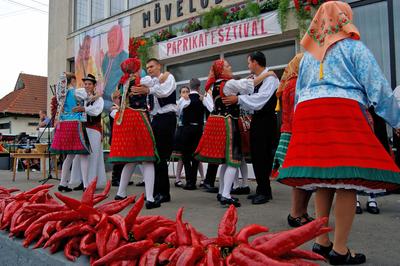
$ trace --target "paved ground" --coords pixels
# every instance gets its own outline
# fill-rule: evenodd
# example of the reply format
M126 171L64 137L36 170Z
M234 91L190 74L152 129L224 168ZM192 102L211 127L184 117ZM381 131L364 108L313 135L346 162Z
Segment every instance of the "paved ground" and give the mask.
M400 195L393 195L378 199L381 210L381 215L372 215L366 212L361 215L357 215L349 242L349 246L354 250L364 252L367 256L367 265L400 265L400 250L399 246L400 240ZM185 206L184 219L191 223L202 232L209 236L215 236L219 221L225 210L215 199L216 195L203 192L199 190L193 191L187 191L174 187L171 179L171 188L172 202L163 204L161 208L150 210L143 210L142 214L155 214L164 215L173 219L177 210L181 206ZM242 207L238 209L239 217L239 227L252 223L258 223L269 227L271 232L288 229L286 219L290 205L290 188L274 182L272 186L274 200L266 204L257 206L251 205L245 196L241 196ZM11 181L12 172L7 171L0 171L0 186L11 187L17 187L24 190L39 185L40 173L33 173L30 180L26 180L25 174L21 172L17 174L16 182ZM129 193L138 195L144 191L141 187L129 186ZM80 193L72 192L67 195L74 197L80 197ZM311 201L309 213L314 214L314 205ZM111 191L111 199L115 194L117 189L113 187ZM361 197L362 205L365 206L366 198ZM79 260L79 264L86 264L87 260ZM255 182L250 182L251 188L255 189ZM59 184L54 179L48 183ZM311 242L304 247L310 248ZM0 265L6 265L1 262L4 259L0 259Z

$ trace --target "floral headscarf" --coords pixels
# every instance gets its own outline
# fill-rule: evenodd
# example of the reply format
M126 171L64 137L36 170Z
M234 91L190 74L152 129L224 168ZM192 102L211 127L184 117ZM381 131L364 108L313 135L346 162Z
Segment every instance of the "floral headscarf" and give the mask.
M289 80L298 76L300 62L303 57L304 53L299 53L290 61L285 69L283 74L281 78L280 84L276 93L276 96L279 97L281 96L283 92L286 87Z
M225 61L224 59L217 59L219 60L215 60L212 66L211 66L209 74L208 79L205 86L205 91L208 91L213 84L219 79L230 79L233 77L224 76L223 73Z
M361 38L358 30L352 22L353 14L351 8L347 3L339 1L330 1L321 5L314 17L309 28L301 41L301 45L319 61L322 62L329 47L339 41L347 38L351 38L357 40Z

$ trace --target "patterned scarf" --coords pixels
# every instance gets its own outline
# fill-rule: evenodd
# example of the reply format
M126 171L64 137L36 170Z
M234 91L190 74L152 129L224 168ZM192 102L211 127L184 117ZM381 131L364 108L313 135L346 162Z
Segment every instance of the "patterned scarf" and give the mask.
M208 91L215 82L220 79L224 80L228 80L232 78L233 77L229 76L223 75L225 60L223 59L219 59L215 61L214 62L212 66L211 66L207 81L205 87L205 91ZM225 84L225 82L222 82L220 86L220 91L222 94L223 87Z

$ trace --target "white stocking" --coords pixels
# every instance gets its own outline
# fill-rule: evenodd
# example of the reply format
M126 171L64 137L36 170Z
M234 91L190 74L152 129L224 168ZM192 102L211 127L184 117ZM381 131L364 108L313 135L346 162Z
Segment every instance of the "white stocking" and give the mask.
M118 190L117 195L121 197L126 197L127 192L126 194L127 187L135 168L135 163L126 163L122 171L121 176L120 182Z
M68 154L64 160L62 167L61 179L60 184L62 186L67 186L71 176L71 168L73 160L75 156L74 154Z
M243 159L241 163L240 170L242 178L241 188L242 187L247 187L248 185L247 180L248 182L248 169L246 161Z
M203 165L200 161L199 163L198 170L200 174L202 182L203 180L204 182L205 177L204 174L204 170Z
M176 175L176 181L180 181L182 173L183 167L183 161L180 159L177 164Z
M237 171L235 175L233 186L233 189L235 189L239 187L240 187L239 175L239 171Z
M144 162L142 166L144 180L145 184L145 188L146 200L149 201L154 202L153 194L154 190L155 175L154 168L154 163L146 162Z
M229 199L231 198L230 192L235 178L236 172L239 170L236 168L231 166L227 166L224 177L224 184L222 196Z
M222 166L221 164L219 175L219 194L222 194L224 185L224 177L227 166L228 165L224 164Z
M87 188L88 186L88 180L89 162L89 155L80 155L80 159L81 169L82 179L84 188Z

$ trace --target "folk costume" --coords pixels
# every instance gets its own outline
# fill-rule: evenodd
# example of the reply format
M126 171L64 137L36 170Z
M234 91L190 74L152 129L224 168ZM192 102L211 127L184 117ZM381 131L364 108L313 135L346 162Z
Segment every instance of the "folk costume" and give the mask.
M228 106L222 102L222 97L240 94L247 94L253 92L253 81L247 79L235 80L230 77L223 76L225 60L221 59L215 61L211 68L208 80L205 88L207 92L211 94L214 102L214 108L209 117L206 123L203 134L201 138L198 146L195 152L196 158L200 161L211 163L223 164L222 168L220 184L221 204L233 204L240 206L238 200L231 197L230 192L237 171L240 166L242 157L240 136L238 126L239 108L237 104Z
M260 83L255 86L253 94L247 95L238 95L238 103L241 109L254 112L252 118L250 125L250 152L254 171L257 183L256 193L252 199L252 204L257 204L264 203L272 198L271 188L269 178L272 168L274 142L276 138L277 119L275 111L277 100L275 93L280 81L273 75L267 77ZM265 68L260 75L267 73L269 69Z
M71 183L74 183L81 179L83 182L83 187L87 188L90 183L97 177L97 188L101 188L105 186L106 180L102 140L102 131L101 116L104 105L103 97L99 97L94 94L84 101L84 106L86 117L86 122L84 123L89 141L91 149L88 155L81 154L76 157L73 162ZM96 84L96 81L93 75L90 74L82 80L88 80Z
M113 136L110 150L109 161L115 163L126 163L122 172L116 199L122 199L126 197L126 190L137 163L143 163L143 175L145 183L146 197L146 207L155 207L153 195L154 183L154 163L157 159L157 155L153 133L150 125L149 116L147 108L147 95L129 95L132 86L137 86L141 85L152 86L152 80L149 76L141 79L138 73L140 70L140 60L136 58L127 58L121 65L121 69L125 73L120 80L117 93L122 94L121 105L115 115L113 129Z
M373 106L376 113L394 128L400 128L400 105L371 52L360 40L359 32L351 22L352 14L349 5L339 2L328 2L321 7L301 43L307 51L301 62L296 88L296 105L292 128L292 136L278 180L285 184L305 188L342 188L375 193L397 188L400 183L400 171L374 134L368 124L365 106Z
M57 86L56 95L58 104L57 108L56 119L58 122L56 126L55 133L50 149L50 152L56 154L66 154L62 167L61 179L59 187L59 191L72 191L68 186L71 175L71 168L73 160L76 154L89 154L90 150L90 145L84 125L86 118L86 114L79 112L72 112L73 108L79 105L82 105L87 96L86 90L83 87L78 89L67 85L67 78L65 73L62 73Z
M168 161L172 154L175 130L177 121L176 115L177 111L176 98L176 83L173 75L170 73L164 83L160 83L159 77L153 77L153 84L147 88L149 88L149 97L152 104L152 108L151 112L152 118L151 126L154 133L157 151L158 151L159 159L155 164L155 180L154 195L156 195L158 201L163 202L170 201L170 187L168 171Z

